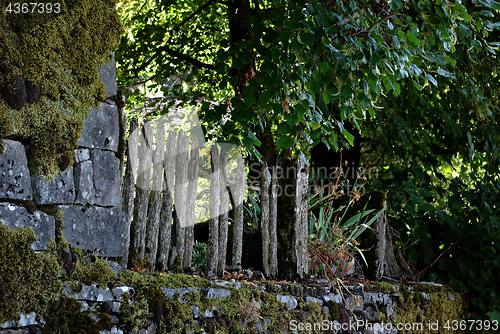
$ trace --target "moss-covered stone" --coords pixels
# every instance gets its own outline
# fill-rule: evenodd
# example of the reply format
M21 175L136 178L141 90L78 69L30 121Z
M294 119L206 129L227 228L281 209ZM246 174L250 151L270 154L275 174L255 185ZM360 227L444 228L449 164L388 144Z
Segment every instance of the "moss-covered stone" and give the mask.
M96 69L110 60L111 52L118 44L122 29L115 8L115 0L87 0L71 1L49 0L55 12L57 2L60 6L59 13L50 13L11 14L0 20L0 88L4 89L17 76L41 93L39 100L27 101L19 110L14 108L4 98L0 98L0 138L11 137L22 140L28 145L28 156L30 169L33 173L40 172L47 179L52 179L61 171L73 164L74 150L91 106L97 107L98 103L104 101L105 88Z
M100 321L96 321L87 313L79 312L82 306L76 299L62 297L53 303L49 311L44 316L46 323L44 329L44 333L51 334L65 334L69 333L80 334L97 334L102 330L110 329L111 325L109 315L98 312L94 312L95 319Z
M13 229L7 228L0 221L0 323L19 318L19 313L27 314L33 312L41 314L48 305L58 298L62 287L58 277L60 270L59 264L56 259L44 253L37 254L31 249L31 245L36 239L33 230L22 227L18 227Z

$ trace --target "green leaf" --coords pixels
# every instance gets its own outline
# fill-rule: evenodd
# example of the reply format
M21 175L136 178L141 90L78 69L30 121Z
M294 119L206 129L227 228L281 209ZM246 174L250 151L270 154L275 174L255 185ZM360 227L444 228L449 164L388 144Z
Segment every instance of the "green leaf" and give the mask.
M341 91L340 91L342 96L346 98L351 98L353 92L351 87L349 85L345 85L341 87Z
M458 208L462 208L464 204L463 200L462 199L459 194L453 194L449 199L450 204L455 207Z
M285 119L288 124L292 126L297 124L299 119L299 118L297 114L287 114L286 116L285 114Z
M304 44L308 46L311 46L315 44L316 40L315 35L314 33L306 32L301 32L300 34L299 32L298 39L299 43Z
M437 72L439 75L450 78L455 78L455 75L446 71L447 70L442 69L438 69Z
M246 104L248 107L252 106L255 102L256 97L255 96L254 94L248 94L244 99L245 106Z
M437 87L438 85L437 81L435 79L432 75L428 74L427 73L426 77L433 85Z
M406 36L408 41L409 40L417 46L421 43L420 42L413 32L412 30L408 30L408 32Z
M471 43L472 46L476 49L480 51L482 50L482 43L478 40L473 40Z
M350 134L347 130L344 129L342 132L342 133L348 141L351 146L354 144L354 136Z
M295 143L295 139L286 135L279 136L276 142L276 146L278 150L282 150L291 148L294 144Z

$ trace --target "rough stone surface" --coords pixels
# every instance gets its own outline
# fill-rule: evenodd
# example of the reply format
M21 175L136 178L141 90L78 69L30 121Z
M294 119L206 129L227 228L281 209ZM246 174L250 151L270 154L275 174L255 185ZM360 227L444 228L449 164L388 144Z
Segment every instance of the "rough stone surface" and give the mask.
M122 268L123 267L119 264L113 261L107 261L109 268L116 274L119 279L121 274Z
M120 167L120 160L115 155L113 151L93 150L92 157L93 179L95 192L94 196L95 198L94 203L101 206L118 206L120 201L121 183L122 177Z
M92 161L82 161L84 162L74 164L74 172L75 184L76 198L75 203L85 205L90 204L94 204L94 197L93 174L93 166Z
M4 154L0 156L0 198L8 199L23 200L32 199L32 192L30 174L27 164L27 158L25 148L20 142L9 140L3 140L4 146Z
M96 256L104 256L119 257L123 255L124 248L123 241L123 236L125 232L125 225L124 212L114 208L92 207L88 209L84 207L71 205L61 205L64 213L63 226L63 232L64 236L70 244L82 249L95 251Z
M63 292L65 294L69 297L82 301L99 301L99 302L112 300L113 295L109 288L104 289L94 284L90 286L84 284L81 292L77 293L73 293L69 285L65 285Z
M62 204L73 203L75 200L75 193L73 167L64 172L63 174L58 176L50 183L48 183L39 176L32 178L32 185L34 196L34 200L36 204Z
M117 93L116 71L114 55L112 60L102 67L98 68L98 72L102 80L106 87L106 98L116 95Z
M90 159L90 150L87 148L82 148L75 150L75 162L78 163L83 162L81 161L86 161Z
M288 304L287 305L287 309L290 310L294 309L296 308L298 304L296 298L292 296L284 295L277 295L276 297L280 302Z
M117 151L119 135L119 113L117 107L113 104L101 103L97 109L91 108L89 111L88 119L85 121L83 130L80 138L77 143L79 146L87 148L96 148Z
M19 321L11 321L7 322L2 325L2 328L19 327L23 327L31 325L36 325L39 323L35 320L36 315L33 311L32 313L25 315L27 314L20 314L20 318Z
M55 220L53 216L48 215L41 211L37 211L33 214L28 213L27 209L22 206L20 206L10 203L0 203L0 219L6 227L14 228L20 226L30 227L34 230L35 234L38 238L38 240L32 244L32 249L37 250L41 250L45 249L50 238L55 239Z
M210 288L208 289L202 289L202 291L205 295L206 297L210 299L219 298L225 298L229 297L230 293L230 291L225 289L216 289Z

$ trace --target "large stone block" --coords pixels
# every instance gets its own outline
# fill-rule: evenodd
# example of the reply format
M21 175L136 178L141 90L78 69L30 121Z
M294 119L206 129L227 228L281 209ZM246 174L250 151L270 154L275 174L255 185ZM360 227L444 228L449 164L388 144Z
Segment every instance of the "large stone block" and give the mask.
M120 201L122 174L120 168L120 160L115 156L114 152L95 149L92 154L93 179L95 192L94 195L95 198L94 203L101 206L118 206Z
M98 72L102 80L106 87L106 96L107 98L111 96L117 95L116 69L115 64L115 60L113 56L113 59L105 65L102 67L98 68Z
M34 250L42 250L47 247L47 243L50 238L55 239L55 220L53 216L48 215L41 211L37 211L33 214L28 213L27 209L22 206L18 206L11 203L0 203L0 221L2 221L5 226L12 228L20 226L30 227L34 230L35 234L39 239L31 245Z
M75 199L75 193L73 169L72 167L56 178L50 183L45 182L40 176L32 179L32 183L34 195L34 200L36 204L63 204L74 203Z
M63 224L63 234L67 241L74 246L87 250L95 251L94 254L100 256L121 257L124 251L125 213L115 208L92 207L88 209L82 206L70 205L62 205L61 207L64 213Z
M76 163L74 166L74 172L75 184L76 198L75 203L85 205L90 204L94 204L94 195L93 172L92 160L87 160L80 163Z
M114 152L96 149L91 151L91 159L80 162L75 164L74 170L76 197L75 203L86 205L113 206L118 206L120 201L121 181L120 161L116 157Z
M4 146L4 154L0 156L0 198L6 199L25 200L32 199L32 193L30 173L27 164L27 158L25 148L20 142L9 140L3 140Z
M82 147L103 149L115 151L116 152L118 148L119 130L119 113L117 107L113 104L101 103L97 109L97 110L92 107L89 111L88 119L84 122L84 128L78 141L78 145Z

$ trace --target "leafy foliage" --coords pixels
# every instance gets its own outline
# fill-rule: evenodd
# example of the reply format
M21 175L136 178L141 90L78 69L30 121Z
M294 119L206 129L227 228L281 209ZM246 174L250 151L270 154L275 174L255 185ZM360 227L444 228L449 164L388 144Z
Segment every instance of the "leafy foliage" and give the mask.
M328 184L321 189L316 186L314 194L308 198L309 235L308 242L308 248L311 259L311 271L321 273L325 276L345 276L354 264L354 259L350 252L357 251L365 261L362 251L358 247L359 243L357 239L365 230L369 228L385 209L381 210L374 215L369 216L375 209L366 210L367 201L362 211L347 219L346 215L348 211L360 197L360 193L355 185L353 190L350 194L346 194L342 191L338 191L341 185L339 181L341 176L339 172L335 181ZM335 207L335 200L344 197L348 197L348 204Z
M155 90L164 95L172 94L182 101L198 106L203 98L199 113L209 137L232 142L245 147L250 154L274 164L279 151L293 150L294 156L307 160L311 147L321 142L329 147L352 146L355 137L346 130L345 122L353 123L357 131L363 130L365 163L383 167L382 178L373 184L376 189L389 190L388 197L393 223L403 236L409 234L407 246L409 257L428 278L455 285L475 296L473 305L493 318L500 314L498 277L499 193L500 188L498 135L499 69L497 54L500 3L489 0L454 1L441 0L393 1L265 1L234 0L226 2L210 0L202 5L197 0L157 0L148 2L130 1L120 3L128 36L123 38L116 55L120 66L119 77L121 87L129 87L128 96L132 108L140 104L146 94ZM168 107L156 110L155 114L168 113ZM431 266L440 255L439 266ZM457 245L443 254L457 240Z
M380 181L373 185L381 189L390 189L387 202L391 203L392 223L402 235L409 234L407 242L410 260L421 270L422 277L453 285L473 296L473 306L493 318L500 316L498 275L500 267L498 259L500 227L499 222L500 163L499 106L498 58L495 51L498 38L496 23L499 17L497 3L480 1L475 4L468 4L467 10L476 29L470 31L466 21L457 23L457 44L455 55L457 62L454 68L446 68L455 75L436 77L437 88L419 90L418 85L408 83L403 86L399 95L389 94L376 118L372 118L367 125L366 140L375 154L368 157L367 161L381 160L387 171ZM439 258L436 266L432 264Z
M121 69L119 77L122 87L143 81L145 86L193 103L201 98L217 102L212 106L207 102L201 107L200 115L211 134L242 145L260 158L261 135L269 128L277 150L293 149L297 155L306 158L308 148L322 141L336 149L342 137L351 145L354 136L344 128L343 122L349 120L359 129L366 114L375 115L376 102L389 91L400 93L400 80L411 78L416 86L421 87L430 83L435 87L439 77L453 77L457 36L461 29L474 30L482 17L472 17L459 1L319 1L255 2L252 8L248 0L237 0L226 3L211 0L204 6L193 0L177 1L160 0L144 3L132 1L121 4L127 34L116 53ZM231 25L232 7L240 9L241 26ZM140 101L140 91L128 96L133 101ZM168 107L158 112L168 113Z

